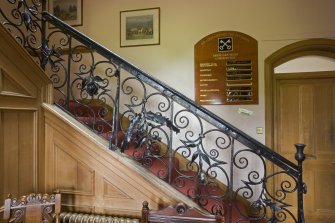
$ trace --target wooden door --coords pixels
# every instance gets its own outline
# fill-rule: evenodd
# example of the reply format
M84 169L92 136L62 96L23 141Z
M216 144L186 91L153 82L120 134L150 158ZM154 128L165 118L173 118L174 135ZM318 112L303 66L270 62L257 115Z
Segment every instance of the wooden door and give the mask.
M308 193L304 196L305 218L307 223L335 223L335 72L317 72L319 73L280 74L276 74L276 82L274 95L275 103L274 143L276 151L296 163L294 159L295 149L293 145L298 142L306 144L305 152L307 156L303 166L304 170L304 180L307 184L308 188Z

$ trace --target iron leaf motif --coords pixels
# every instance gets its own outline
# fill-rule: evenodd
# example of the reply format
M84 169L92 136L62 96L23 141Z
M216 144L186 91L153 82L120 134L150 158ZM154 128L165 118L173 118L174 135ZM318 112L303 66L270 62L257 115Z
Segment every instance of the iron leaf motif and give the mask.
M20 11L22 7L22 11L21 14L22 20L27 30L34 32L35 31L34 28L33 24L33 20L31 16L31 14L36 15L38 14L38 11L34 6L30 7L29 7L25 4L28 4L23 0L19 0L18 3L16 10L19 11Z
M24 23L27 30L29 30L29 25L30 25L32 21L30 15L29 16L29 12L28 10L24 10L26 11L22 12L22 18Z
M18 10L23 6L24 0L19 0L18 3L17 10Z
M103 80L100 76L96 76L90 75L90 76L84 79L83 78L82 85L82 89L85 89L90 96L93 97L95 95L97 95L100 88L99 83L97 82L102 82Z
M197 151L193 153L192 158L190 164L191 162L191 164L195 162L195 161L198 157L204 161L210 166L210 161L208 157L209 156L204 155L206 154L201 153L198 151Z
M202 155L200 155L203 160L210 166L210 162L209 157L202 153L200 154Z
M42 52L42 56L41 65L43 68L49 61L50 63L52 68L56 67L56 63L59 62L63 61L63 59L61 57L61 53L57 50L56 49L54 44L50 49L46 44L43 48ZM53 57L57 58L55 59L51 58Z
M175 127L171 121L167 118L161 115L162 114L157 114L150 111L146 113L145 116L148 120L153 121L162 125L166 125L166 126L174 131L174 132L178 133L181 131L176 127Z
M194 162L197 158L199 156L199 152L197 151L193 153L192 158L190 163L193 164L191 163L195 163Z

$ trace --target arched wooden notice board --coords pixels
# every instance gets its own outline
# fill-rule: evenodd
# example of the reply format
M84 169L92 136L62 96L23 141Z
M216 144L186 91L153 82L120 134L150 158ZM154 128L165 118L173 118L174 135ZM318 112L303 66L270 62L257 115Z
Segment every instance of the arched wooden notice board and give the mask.
M234 31L222 31L208 35L195 44L195 100L198 104L207 105L226 104L224 105L235 104L258 104L258 44L255 39L243 33Z

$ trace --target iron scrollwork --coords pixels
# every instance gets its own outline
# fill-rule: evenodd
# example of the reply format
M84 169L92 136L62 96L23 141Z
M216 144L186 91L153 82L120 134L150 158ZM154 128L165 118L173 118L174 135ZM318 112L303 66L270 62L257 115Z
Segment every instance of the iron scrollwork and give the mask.
M34 0L29 3L25 0L3 0L0 4L0 17L3 26L7 28L14 37L23 47L28 49L30 53L40 58L39 50L40 50L42 45L39 39L42 32L41 23L42 20L40 14L42 2L38 0ZM12 5L10 13L6 15L6 12L2 10L11 6Z
M148 94L144 84L136 78L131 77L124 80L121 85L121 90L124 96L129 96L129 102L123 105L126 109L122 112L120 119L120 124L124 133L124 138L121 147L121 149L130 154L135 159L140 162L148 168L154 165L160 166L156 172L156 175L162 179L168 180L169 176L169 160L167 159L170 149L170 131L179 132L178 128L174 126L171 120L163 114L169 115L171 112L171 101L167 97L160 93L154 93ZM136 92L142 92L139 94L133 94ZM124 123L128 122L129 119L129 124L125 125ZM158 100L163 98L163 101ZM136 85L133 83L139 83Z

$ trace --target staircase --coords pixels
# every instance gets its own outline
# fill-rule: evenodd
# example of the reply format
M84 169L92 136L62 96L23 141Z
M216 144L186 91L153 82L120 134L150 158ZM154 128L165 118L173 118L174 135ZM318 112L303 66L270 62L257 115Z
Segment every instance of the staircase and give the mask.
M217 210L212 207L220 207L219 211L226 216L225 222L229 222L228 214L221 211L223 205L226 213L230 202L225 196L227 188L220 181L213 180L212 185L204 181L198 173L195 166L189 168L190 162L180 154L175 152L175 154L170 155L166 145L158 140L143 141L144 133L139 135L138 129L131 137L130 143L125 146L125 135L129 135L129 131L125 134L122 131L118 136L118 141L121 142L119 146L125 150L124 153L128 155L146 167L154 174L163 180L170 183L178 191L192 198L196 202L201 202L201 196L207 197L203 207L208 211L215 214ZM68 110L73 116L77 117L77 120L87 125L92 131L96 131L99 135L107 140L110 139L112 128L110 117L102 117L104 107L96 105L82 106L78 103L70 101ZM231 222L237 222L246 216L250 217L247 212L246 202L250 205L244 198L238 198L233 205L237 208L232 210L231 216L232 216ZM127 123L135 124L131 121L127 120ZM245 219L244 222L251 222ZM198 158L193 155L194 159ZM205 195L210 193L211 196ZM219 198L221 199L214 198L214 196Z
M167 182L178 191L186 195L199 205L211 213L223 215L226 222L304 222L303 207L303 194L306 190L302 180L303 144L297 144L296 164L284 158L219 117L195 103L187 97L131 64L112 52L45 11L45 1L2 1L0 14L2 23L34 58L54 83L54 103L69 113L101 137L109 141L111 150L119 150L136 160L159 178ZM267 173L269 164L274 166L274 172ZM16 17L4 10L12 8ZM57 29L45 30L50 23ZM269 183L274 181L278 184L272 188Z

